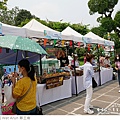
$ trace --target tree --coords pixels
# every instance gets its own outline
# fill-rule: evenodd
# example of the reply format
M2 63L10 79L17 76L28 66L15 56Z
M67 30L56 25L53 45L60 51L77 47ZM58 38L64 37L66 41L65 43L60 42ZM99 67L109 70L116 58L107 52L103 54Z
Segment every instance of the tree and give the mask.
M111 33L110 36L111 41L114 41L115 45L115 49L116 49L120 48L120 40L119 36L115 33ZM106 40L108 37L106 33L105 38Z
M5 10L7 10L7 6L6 8L7 2L9 0L3 0L1 1L0 2L0 9Z
M111 31L116 29L115 21L110 18L102 18L101 23L101 27L107 30L107 32L111 32Z
M14 7L16 8L12 8L11 10L2 10L1 8L0 13L0 21L6 24L13 25L15 25L15 18L19 12L19 8L18 7Z
M114 8L115 6L118 2L118 0L91 0L88 2L88 6L90 10L90 14L93 15L93 14L99 12L97 13L102 15L102 17L108 17L113 18L111 17L113 10L114 12Z
M114 20L116 25L116 30L115 31L120 38L120 11L118 11L115 16Z
M22 9L21 9L15 18L15 25L17 26L21 26L21 23L27 19L29 19L29 20L33 18L33 17L30 12L31 11L29 11Z
M71 24L73 25L69 26L79 33L83 35L87 34L90 30L87 28L89 25L83 25L79 23L77 24Z
M107 30L101 26L97 27L95 27L91 29L92 32L101 37L104 37L105 34L107 34Z
M70 26L70 23L65 23L57 22L49 21L47 25L49 27L60 32L61 32L68 26Z

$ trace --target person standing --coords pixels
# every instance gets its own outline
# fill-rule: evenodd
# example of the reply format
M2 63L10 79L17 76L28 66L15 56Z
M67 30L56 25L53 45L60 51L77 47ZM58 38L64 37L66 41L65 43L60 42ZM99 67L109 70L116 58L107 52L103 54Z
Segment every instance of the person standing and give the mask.
M111 57L107 56L106 56L104 60L104 67L107 68L111 66L110 63L110 59L109 58Z
M60 60L60 67L64 67L69 65L69 60L67 55L66 57L66 53L62 50L58 52L57 59Z
M27 94L26 93L28 94L24 97L20 102L16 102L16 106L17 106L16 110L16 114L19 115L35 115L36 111L36 91L37 81L35 77L35 71L33 65L30 65L30 62L26 59L21 59L23 60L19 61L18 65L19 73L23 75L23 77L16 82L16 78L18 77L14 74L13 75L11 78L13 85L12 90L12 94L13 98L17 99L18 101L23 95ZM29 92L28 93L26 92L29 90Z
M89 114L94 114L94 111L90 109L92 106L90 103L91 103L92 96L93 92L92 83L92 77L94 77L94 72L92 64L93 56L94 55L88 54L86 56L86 63L82 66L83 72L83 84L86 90L86 97L84 107L84 113Z
M118 76L119 88L120 86L120 55L117 55L115 59L115 69L117 70ZM120 89L118 92L120 93Z
M104 67L104 62L105 58L104 55L101 55L100 60L99 58L100 66Z

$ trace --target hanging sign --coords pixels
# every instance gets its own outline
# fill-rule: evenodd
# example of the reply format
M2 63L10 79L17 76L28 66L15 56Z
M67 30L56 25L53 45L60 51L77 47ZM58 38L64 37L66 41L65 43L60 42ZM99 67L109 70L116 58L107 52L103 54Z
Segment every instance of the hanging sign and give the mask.
M0 24L0 34L2 34L2 24Z
M70 44L70 48L71 47L73 46L73 42L71 40L69 44Z
M78 46L79 48L81 43L79 42L78 42Z
M57 39L62 40L61 33L60 32L56 32L44 30L44 34L45 38L50 39Z
M54 40L54 47L56 44L57 40Z
M66 41L62 40L62 47L64 47L65 42Z
M86 44L87 43L91 43L92 42L91 38L83 37L82 38L83 42Z
M110 44L108 40L105 40L104 43L105 46L110 46Z
M44 48L46 46L47 40L48 39L44 39Z

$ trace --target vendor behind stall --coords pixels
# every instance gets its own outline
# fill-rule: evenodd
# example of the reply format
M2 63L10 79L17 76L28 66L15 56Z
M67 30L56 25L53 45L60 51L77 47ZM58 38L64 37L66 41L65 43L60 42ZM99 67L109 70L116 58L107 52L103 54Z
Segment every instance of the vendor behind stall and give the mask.
M109 58L111 57L107 56L106 56L104 60L104 67L106 68L111 66L110 63L110 59Z
M68 55L67 57L66 54L63 50L62 50L58 52L57 59L60 60L60 67L64 67L69 65Z
M104 59L105 59L104 55L101 55L99 60L100 64L100 66L104 67Z

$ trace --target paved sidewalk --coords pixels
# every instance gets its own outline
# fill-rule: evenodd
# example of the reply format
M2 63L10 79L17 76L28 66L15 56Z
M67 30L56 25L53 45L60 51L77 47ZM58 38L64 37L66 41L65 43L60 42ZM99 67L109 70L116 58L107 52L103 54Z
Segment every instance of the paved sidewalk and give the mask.
M94 107L93 109L95 113L94 115L120 115L120 93L118 93L119 88L117 80L113 80L105 84L94 89L93 97L92 99L92 103L91 103ZM44 115L88 115L83 113L83 109L85 98L85 91L82 92L77 95L79 96L74 95L70 98L65 99L54 102L46 105L42 106Z

